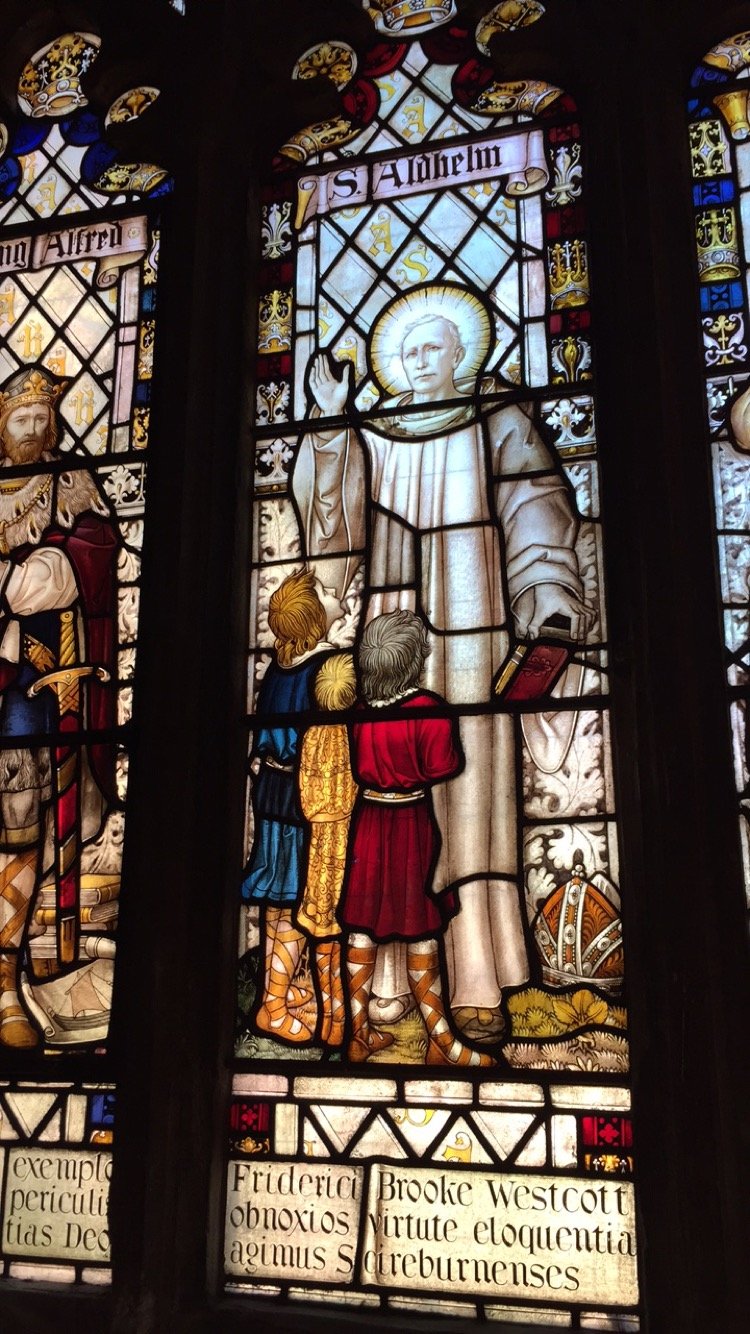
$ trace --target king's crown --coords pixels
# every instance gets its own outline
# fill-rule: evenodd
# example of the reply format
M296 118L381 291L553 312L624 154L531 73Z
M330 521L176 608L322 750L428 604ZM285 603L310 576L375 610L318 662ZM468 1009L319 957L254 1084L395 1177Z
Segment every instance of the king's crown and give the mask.
M363 7L369 14L378 30L389 35L403 33L407 35L443 24L456 16L456 7L455 0L362 0Z

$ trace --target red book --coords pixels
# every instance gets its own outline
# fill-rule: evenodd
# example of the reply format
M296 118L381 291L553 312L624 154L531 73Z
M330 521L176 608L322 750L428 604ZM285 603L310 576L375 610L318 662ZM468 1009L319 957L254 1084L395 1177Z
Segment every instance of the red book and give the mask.
M536 641L532 643L519 643L499 671L494 688L495 694L511 702L524 702L534 700L548 694L563 671L570 657L570 649L564 645Z

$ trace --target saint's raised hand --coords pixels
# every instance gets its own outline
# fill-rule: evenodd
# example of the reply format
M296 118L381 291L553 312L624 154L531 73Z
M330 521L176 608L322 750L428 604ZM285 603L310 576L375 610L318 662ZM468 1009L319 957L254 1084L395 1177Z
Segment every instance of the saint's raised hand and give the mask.
M323 416L338 416L343 414L350 393L352 382L352 364L348 360L343 363L341 379L336 373L326 352L316 354L312 362L309 377L310 391Z

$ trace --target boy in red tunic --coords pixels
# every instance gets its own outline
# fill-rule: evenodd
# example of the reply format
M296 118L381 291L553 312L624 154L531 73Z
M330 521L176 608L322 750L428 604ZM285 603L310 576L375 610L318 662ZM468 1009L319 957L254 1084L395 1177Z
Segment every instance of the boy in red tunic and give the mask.
M406 941L408 981L428 1031L427 1064L490 1066L492 1059L468 1047L453 1035L444 1011L438 944L447 919L457 910L453 893L433 894L432 883L441 842L430 795L431 785L454 777L464 766L457 725L445 712L441 697L418 686L430 645L421 618L408 610L398 610L375 619L365 628L358 657L362 688L371 716L352 726L353 771L362 790L353 816L349 875L340 911L341 922L348 928L347 967L352 1033L348 1054L351 1061L364 1061L376 1050L390 1044L391 1036L370 1030L368 1008L377 943L398 939Z

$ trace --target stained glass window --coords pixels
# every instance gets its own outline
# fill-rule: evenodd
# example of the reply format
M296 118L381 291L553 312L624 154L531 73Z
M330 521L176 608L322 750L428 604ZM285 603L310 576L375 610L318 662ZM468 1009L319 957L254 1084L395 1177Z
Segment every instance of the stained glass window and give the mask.
M160 231L157 202L171 189L165 170L150 164L121 162L107 140L108 125L140 115L159 96L156 88L122 89L105 115L91 107L85 92L85 75L99 55L100 39L89 32L66 32L36 51L19 72L17 117L0 126L0 777L0 1269L4 1277L100 1285L109 1281L110 1249L107 1219L115 1097L107 1056L120 888L138 623Z
M486 54L489 42L542 16L543 5L489 5L476 30L455 18L453 4L367 2L375 41L362 57L336 39L301 52L292 77L330 79L339 95L338 113L288 136L262 192L248 664L249 765L245 871L240 893L238 1007L226 1214L226 1276L231 1291L400 1311L639 1329L633 1170L616 800L610 750L607 625L602 566L594 332L591 325L585 141L573 98L544 79L504 80Z
M747 248L750 243L750 123L748 119L750 33L740 32L710 49L694 73L689 104L689 135L705 368L706 418L713 468L717 541L739 826L747 891L750 899L750 770L748 766L747 702L750 665L750 588L747 581L750 552L750 435L748 414L750 375Z

